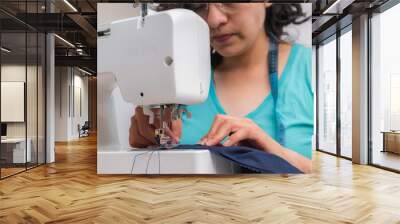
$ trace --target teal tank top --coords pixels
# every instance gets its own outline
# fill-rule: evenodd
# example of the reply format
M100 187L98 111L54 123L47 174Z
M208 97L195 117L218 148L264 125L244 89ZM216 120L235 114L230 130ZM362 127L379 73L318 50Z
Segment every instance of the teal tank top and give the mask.
M285 147L298 153L311 160L312 154L312 140L314 121L314 104L312 84L312 53L311 49L298 44L293 44L286 64L278 82L278 100L276 104L276 111L285 129ZM182 133L180 141L181 144L195 144L208 132L213 122L214 118L217 114L227 114L220 103L217 96L213 79L211 79L208 98L203 103L194 105L187 106L187 110L191 112L191 119L183 115L182 122ZM275 107L272 95L269 93L262 103L256 108L245 116L252 120L270 136L276 140L277 138L274 115Z

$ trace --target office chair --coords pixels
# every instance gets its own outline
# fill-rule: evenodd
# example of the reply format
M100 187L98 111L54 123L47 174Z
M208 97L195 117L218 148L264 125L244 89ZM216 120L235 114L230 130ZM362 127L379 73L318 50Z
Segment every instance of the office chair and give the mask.
M90 124L89 126L89 121L85 121L85 122L82 126L81 128L79 124L78 126L79 132L79 138L82 137L87 137L89 134Z

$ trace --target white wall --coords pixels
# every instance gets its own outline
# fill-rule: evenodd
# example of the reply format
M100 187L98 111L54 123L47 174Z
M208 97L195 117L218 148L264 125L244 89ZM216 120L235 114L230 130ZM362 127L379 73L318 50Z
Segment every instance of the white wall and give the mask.
M72 116L73 117L72 122L72 126L71 135L75 138L79 137L78 129L77 128L78 124L83 125L85 121L88 121L88 77L86 76L84 77L79 74L83 74L82 73L76 74L75 72L74 79L74 83L75 90L73 94L75 94L76 95L72 98L75 100L74 105ZM77 92L80 90L80 93ZM79 96L80 94L80 98L79 100ZM80 100L81 102L78 101Z
M41 66L35 66L13 63L15 64L3 64L1 67L2 82L24 82L26 86L26 107L24 104L19 110L20 113L26 114L26 120L19 122L7 122L7 137L12 138L24 138L26 134L31 144L30 146L32 154L32 161L36 163L36 158L39 158L39 163L44 163L44 136L45 132L44 127L45 123L44 116L44 79L43 81L44 75ZM6 111L8 112L15 113L18 111L7 111L13 109L5 107L1 107L2 112ZM1 96L7 98L6 94ZM36 156L38 152L40 156Z
M1 81L11 81L26 82L25 78L26 74L26 70L28 76L32 74L36 75L36 67L30 66L25 67L25 65L11 64L7 65L1 65ZM7 129L7 137L25 137L25 122L8 122ZM34 101L32 98L36 98L36 89L28 88L27 96L28 96L27 102L28 104ZM27 128L33 127L32 121L36 121L36 113L27 113L27 119L29 123ZM29 76L28 78L31 85L36 85L36 80L33 84L31 79ZM29 138L29 133L33 133L29 130L28 131L28 136ZM5 110L8 108L1 108L1 110ZM34 106L36 109L36 104L30 106ZM31 108L28 112L33 110ZM36 130L36 125L35 125L34 129ZM33 92L29 91L32 90Z
M26 83L25 77L26 73L26 69L25 65L11 64L9 65L2 65L1 68L1 81L4 82L22 82ZM7 133L9 137L24 137L25 135L25 127L24 122L11 122L6 124L8 124L8 133ZM32 74L29 71L30 71L34 68L33 67L29 67L27 68L28 70L28 74ZM6 110L9 108L1 108L2 112L3 114L5 109ZM8 96L2 96L2 98L6 97ZM24 112L24 108L20 108L23 110Z
M25 86L25 82L7 82L1 81L1 108L3 108L1 111L1 122L24 122L24 118Z
M11 64L9 65L2 65L1 68L1 80L4 81L18 81L25 82L26 69L25 65ZM17 138L21 137L25 137L25 129L26 125L25 122L9 122L11 123L7 123L7 137L17 137ZM27 67L28 71L32 69L31 67ZM6 110L6 108L1 108L1 110ZM27 73L30 74L30 72Z
M312 47L312 24L311 17L310 19L303 23L298 25L294 25L292 24L284 28L284 31L288 32L289 36L289 41L291 41L302 44L308 47ZM303 3L301 4L304 14L305 12L306 18L307 17L311 16L312 12L312 3Z
M56 67L55 70L55 141L68 141L68 125L69 109L69 105L68 101L69 99L68 90L70 82L69 71L68 67Z
M88 78L81 72L75 68L67 67L56 67L55 87L55 141L67 141L79 138L78 128L78 124L83 125L88 119ZM82 112L79 111L79 105L81 105ZM81 97L78 97L80 93Z

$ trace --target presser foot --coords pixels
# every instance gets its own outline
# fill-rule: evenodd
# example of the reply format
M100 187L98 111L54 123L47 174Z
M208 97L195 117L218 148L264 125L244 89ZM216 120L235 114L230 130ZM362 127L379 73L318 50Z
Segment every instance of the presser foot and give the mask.
M177 147L180 144L178 144L169 136L165 134L165 130L162 128L158 128L160 129L156 129L155 133L155 137L157 144L157 145L151 147L162 149L169 149Z

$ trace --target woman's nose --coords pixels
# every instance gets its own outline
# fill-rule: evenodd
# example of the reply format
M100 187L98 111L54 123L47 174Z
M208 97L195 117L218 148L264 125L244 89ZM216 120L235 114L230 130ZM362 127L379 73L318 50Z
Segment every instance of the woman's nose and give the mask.
M208 10L207 20L206 20L210 28L211 29L215 29L222 25L226 23L228 19L226 14L223 13L219 8L212 4L210 4Z

